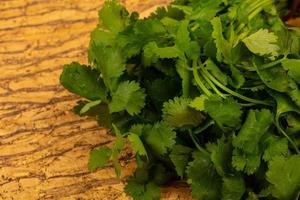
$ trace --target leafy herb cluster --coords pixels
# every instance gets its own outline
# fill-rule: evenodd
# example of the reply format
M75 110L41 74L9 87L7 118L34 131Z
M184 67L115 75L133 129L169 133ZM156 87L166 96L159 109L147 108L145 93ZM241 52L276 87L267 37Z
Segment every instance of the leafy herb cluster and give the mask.
M299 153L300 139L300 61L299 48L300 30L294 27L286 27L280 17L272 0L177 0L166 8L159 8L147 18L141 20L136 12L129 14L126 9L114 1L107 1L99 13L100 22L92 33L88 52L89 66L74 62L65 66L60 78L62 85L68 90L85 98L74 107L74 111L81 116L89 116L95 118L101 126L108 127L117 138L113 148L103 147L92 150L88 168L93 171L104 166L110 159L116 170L116 174L120 177L121 169L118 159L126 137L136 153L137 168L133 176L128 179L125 191L136 200L155 200L160 198L160 186L172 180L184 179L191 186L193 198L203 200L273 199L288 200L298 200L300 193L300 157Z

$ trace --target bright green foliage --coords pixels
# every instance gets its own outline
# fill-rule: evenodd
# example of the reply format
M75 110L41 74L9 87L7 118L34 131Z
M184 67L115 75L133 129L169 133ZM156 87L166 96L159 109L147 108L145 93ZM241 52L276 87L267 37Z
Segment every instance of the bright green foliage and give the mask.
M167 151L167 150L172 148L175 143L176 134L170 126L164 123L158 123L149 129L145 131L145 141L150 147L153 151L157 153L162 155L168 152Z
M242 114L241 108L242 108L236 101L230 98L226 98L225 100L215 95L210 97L205 101L204 105L205 109L210 116L212 118L216 121L221 128L229 127L232 128L238 127L240 124L240 118Z
M94 171L98 168L100 168L104 166L108 161L111 156L112 152L108 147L102 147L104 148L99 148L95 149L90 152L90 157L88 165L88 167L90 171Z
M269 31L265 29L261 29L256 32L245 38L243 41L250 51L256 54L261 55L269 55L274 58L274 57L278 56L279 46L275 43L277 43L278 38L274 33L270 32L267 32Z
M175 97L174 100L170 100L170 101L165 103L164 105L163 112L163 117L166 122L172 126L177 127L192 126L196 126L200 124L203 121L204 117L201 113L201 112L195 110L189 106L190 102L192 102L188 99L181 97L182 98Z
M270 188L273 196L279 199L285 200L296 199L297 195L300 190L300 170L299 172L300 165L300 156L298 155L294 155L288 158L281 157L277 157L272 160L269 165L269 170L267 173L267 179L271 184Z
M135 153L136 169L133 175L128 178L124 191L135 200L160 200L160 186L179 179L185 181L191 186L193 199L198 200L275 200L299 200L300 110L300 33L299 28L285 26L279 13L286 13L284 1L264 0L176 0L167 7L159 8L147 17L142 19L137 12L130 13L115 0L107 0L99 12L99 23L92 32L88 52L88 64L84 65L74 62L65 66L60 78L61 84L69 91L86 98L77 102L73 109L74 114L95 119L99 125L106 128L117 139L108 147L95 148L91 151L88 167L92 172L109 162L113 165L117 176L121 176L121 166L119 160L126 141Z
M260 164L260 159L261 153L259 145L260 140L263 135L269 128L273 121L273 116L269 110L260 110L262 111L254 110L250 110L247 116L246 120L238 134L233 140L233 145L235 148L233 154L233 158L232 163L235 168L240 171L244 171L248 174L252 174L256 171Z
M128 135L128 139L130 142L132 147L135 152L142 156L146 156L147 154L147 153L144 146L142 141L141 140L138 135L132 133Z
M221 179L218 175L213 165L213 164L208 156L204 154L199 152L195 152L193 155L193 161L189 163L187 170L188 183L191 184L192 190L192 194L193 198L198 199L202 199L213 200L218 199L222 184L222 180Z
M72 63L64 66L64 70L60 77L60 81L63 86L71 92L72 92L79 95L91 100L97 100L99 99L104 100L106 97L104 85L98 79L99 75L96 73L91 69L83 65L79 65L81 64L74 62Z
M289 60L284 60L282 63L283 68L287 71L288 71L288 76L292 78L293 80L299 84L300 84L300 72L299 68L300 64L300 60L296 59L287 59Z
M151 182L147 184L142 184L130 179L129 179L126 186L125 187L125 192L131 196L135 200L142 200L140 199L147 200L159 200L160 198L160 188L156 184Z
M241 176L234 176L232 177L224 177L223 179L222 196L222 200L230 200L241 199L246 190L246 188L244 180Z
M125 81L125 82L120 83L118 87L112 96L112 100L110 104L109 105L110 111L111 113L118 112L125 110L131 115L138 114L144 106L145 104L145 94L143 90L140 87L138 83L134 82Z
M267 134L263 140L263 144L265 147L263 158L266 161L270 161L274 158L278 156L284 156L284 157L288 156L289 152L288 147L288 140L285 138L279 138L274 136L270 134Z
M172 150L171 155L170 153L170 158L172 161L175 167L176 171L178 175L178 176L183 177L187 166L190 155L190 154L192 151L192 149L188 147L181 145L175 145Z

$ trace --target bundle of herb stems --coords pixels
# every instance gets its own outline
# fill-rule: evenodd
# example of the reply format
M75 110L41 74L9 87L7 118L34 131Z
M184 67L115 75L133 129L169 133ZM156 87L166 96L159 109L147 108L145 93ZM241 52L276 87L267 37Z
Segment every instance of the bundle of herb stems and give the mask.
M298 200L300 193L300 157L299 153L300 141L300 28L288 27L281 21L274 0L178 0L166 7L159 8L147 18L141 19L136 12L130 13L115 1L107 1L99 12L99 23L92 33L88 53L89 64L85 65L74 62L65 66L60 78L62 85L70 91L85 98L77 103L73 110L78 115L91 117L98 121L100 126L107 127L116 138L115 144L111 147L101 147L91 150L88 167L92 172L112 161L117 176L122 175L119 160L125 141L129 142L134 152L137 166L133 175L126 180L125 192L136 200L153 200L160 199L160 186L178 180L185 180L190 185L193 199L203 200L234 200L245 199L250 200L263 199Z

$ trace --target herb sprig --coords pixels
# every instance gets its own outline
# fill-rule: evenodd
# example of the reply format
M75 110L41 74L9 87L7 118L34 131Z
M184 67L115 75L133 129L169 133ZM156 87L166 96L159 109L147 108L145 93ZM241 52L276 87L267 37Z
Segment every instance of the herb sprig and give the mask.
M300 190L300 92L299 88L300 80L300 28L288 28L281 20L273 0L177 0L165 8L159 8L147 18L140 19L137 12L130 13L115 1L107 1L99 12L99 23L92 33L88 55L89 62L88 66L74 62L65 66L60 78L61 84L70 91L85 98L74 107L74 112L81 116L88 116L97 120L100 126L108 127L117 138L113 147L99 147L91 151L88 167L93 172L111 160L119 177L121 173L121 167L118 160L126 138L135 152L137 167L135 172L127 181L125 191L136 200L155 200L160 198L160 186L174 180L184 179L191 186L193 198L201 200L277 199L284 200L299 200Z

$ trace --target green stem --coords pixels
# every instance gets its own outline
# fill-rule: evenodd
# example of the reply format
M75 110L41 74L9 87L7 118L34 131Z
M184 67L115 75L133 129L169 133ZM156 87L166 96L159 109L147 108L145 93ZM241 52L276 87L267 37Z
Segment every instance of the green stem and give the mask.
M216 93L218 95L223 98L226 98L226 95L222 94L216 87L208 77L204 74L202 74L204 78L206 81L210 86Z
M191 130L189 130L189 134L193 142L198 150L203 153L209 156L210 156L209 152L207 152L204 148L199 145L194 136Z
M272 1L268 0L266 1L260 1L256 4L253 7L250 13L249 14L249 20L253 19L257 14L263 10L263 8L269 4L272 4Z
M199 75L197 69L196 65L193 64L193 72L194 78L197 84L200 88L207 96L211 96L212 94L206 87L201 80Z
M280 116L278 115L276 115L275 122L275 124L280 132L284 135L291 144L297 153L298 155L300 152L296 144L295 143L287 134L283 129L280 124L279 119Z
M263 65L258 69L263 70L268 69L273 67L279 64L286 59L287 56L285 55L284 57L280 59Z
M265 105L269 105L269 102L259 100L250 98L242 95L228 88L221 83L217 80L204 68L202 68L202 72L208 76L213 83L225 91L232 95L241 99L252 103Z
M203 126L196 129L194 131L195 134L199 134L205 130L212 125L215 124L214 120L211 120Z

